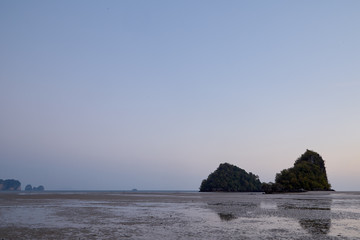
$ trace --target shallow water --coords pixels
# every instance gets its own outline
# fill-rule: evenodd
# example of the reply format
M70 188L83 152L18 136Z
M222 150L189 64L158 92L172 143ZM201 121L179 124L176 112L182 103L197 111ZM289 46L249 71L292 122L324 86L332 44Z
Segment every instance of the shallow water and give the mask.
M141 192L129 193L113 192L49 193L45 192L32 194L16 193L0 193L0 239L140 239L315 239L360 239L360 192L315 192L291 194L231 193L172 193L156 192L148 193Z

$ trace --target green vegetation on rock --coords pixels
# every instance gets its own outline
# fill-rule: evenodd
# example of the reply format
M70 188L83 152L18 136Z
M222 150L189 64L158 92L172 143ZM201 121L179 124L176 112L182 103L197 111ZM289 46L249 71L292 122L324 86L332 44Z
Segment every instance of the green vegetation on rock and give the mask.
M1 179L0 180L0 191L20 191L21 189L21 184L18 180L10 179L5 180Z
M279 192L290 192L313 191L327 191L331 190L331 186L328 181L324 161L321 156L317 153L313 151L307 150L301 157L296 160L292 168L285 169L280 172L276 174L275 183L263 183L263 189L266 193Z
M219 165L219 167L212 173L208 177L208 178L203 180L200 187L200 192L211 192L215 191L232 192L248 192L261 191L261 183L257 175L255 175L250 172L248 173L244 170L236 166L232 165L228 163L224 163Z
M31 187L33 186L29 184L25 187L25 191L43 191L46 189L41 185L37 187Z

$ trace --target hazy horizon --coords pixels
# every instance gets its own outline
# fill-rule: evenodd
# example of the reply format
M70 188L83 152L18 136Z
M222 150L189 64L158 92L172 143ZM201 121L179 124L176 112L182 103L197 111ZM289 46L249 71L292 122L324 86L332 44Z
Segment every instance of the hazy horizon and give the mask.
M360 74L358 69L360 65L359 1L110 1L14 1L2 0L0 4L0 139L0 179L18 179L24 188L28 183L33 186L44 185L47 190L129 190L135 188L142 190L197 190L201 182L224 161L258 175L263 182L274 181L275 174L286 168L292 167L295 160L308 149L318 152L324 159L329 181L334 189L340 191L359 190L360 144Z

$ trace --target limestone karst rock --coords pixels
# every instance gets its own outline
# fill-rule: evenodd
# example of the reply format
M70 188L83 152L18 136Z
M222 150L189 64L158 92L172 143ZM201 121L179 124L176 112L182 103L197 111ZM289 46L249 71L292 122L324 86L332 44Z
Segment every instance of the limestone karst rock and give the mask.
M327 191L331 190L331 186L328 181L325 165L323 158L317 153L313 151L306 150L306 152L299 157L295 162L293 167L286 169L282 170L281 172L276 174L275 183L268 183L270 184L263 183L263 190L268 193L277 192L290 192L313 191Z
M219 167L212 173L208 177L208 178L203 180L200 187L200 192L211 192L215 191L236 192L248 192L261 191L261 183L257 175L251 174L253 173L248 173L244 170L236 166L232 165L228 163L224 163L219 165Z

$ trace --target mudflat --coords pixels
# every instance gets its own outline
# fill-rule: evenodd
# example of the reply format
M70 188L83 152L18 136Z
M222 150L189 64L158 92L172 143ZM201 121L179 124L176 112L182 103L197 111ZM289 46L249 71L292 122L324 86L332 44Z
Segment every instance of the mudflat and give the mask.
M38 193L13 192L9 193L0 193L0 239L360 239L360 192L314 192L287 194L237 193L162 192L44 192Z

